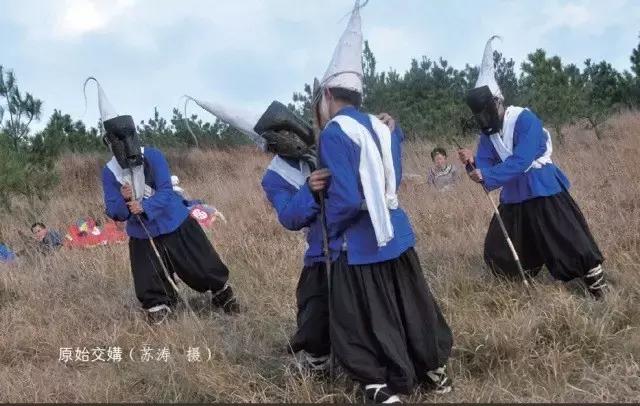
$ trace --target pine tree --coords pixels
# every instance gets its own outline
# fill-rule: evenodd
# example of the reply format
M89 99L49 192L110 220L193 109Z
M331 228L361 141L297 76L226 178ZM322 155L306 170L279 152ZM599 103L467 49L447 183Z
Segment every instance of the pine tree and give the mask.
M636 76L636 78L640 78L640 45L639 43L637 48L633 49L630 59L632 65L631 68L634 73Z

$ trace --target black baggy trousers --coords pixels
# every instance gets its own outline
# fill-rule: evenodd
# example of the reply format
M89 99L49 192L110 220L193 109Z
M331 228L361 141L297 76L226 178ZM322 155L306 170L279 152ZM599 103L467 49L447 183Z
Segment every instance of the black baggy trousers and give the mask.
M228 278L228 269L222 261L196 219L189 217L174 232L155 237L154 242L171 277L175 274L191 288L199 292L205 292L209 290L215 292L223 288ZM136 295L145 310L160 304L173 305L177 298L177 294L166 279L160 263L148 239L129 238L129 247L131 267Z

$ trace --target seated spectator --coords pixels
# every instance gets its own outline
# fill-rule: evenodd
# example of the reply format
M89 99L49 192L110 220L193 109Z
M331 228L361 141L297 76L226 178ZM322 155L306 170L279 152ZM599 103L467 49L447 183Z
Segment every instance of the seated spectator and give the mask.
M62 239L60 233L56 231L52 230L48 230L44 224L40 222L36 222L31 226L31 230L34 236L35 240L39 242L41 248L45 251L49 251L59 249L62 245Z
M439 190L447 190L451 188L460 180L461 176L460 172L457 167L447 162L447 153L443 148L437 147L431 152L431 156L434 166L429 170L428 177L428 183L434 186Z

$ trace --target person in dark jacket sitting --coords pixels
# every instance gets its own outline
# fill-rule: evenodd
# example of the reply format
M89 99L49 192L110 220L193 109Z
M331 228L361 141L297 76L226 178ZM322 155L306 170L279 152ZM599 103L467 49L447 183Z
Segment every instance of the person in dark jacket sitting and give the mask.
M41 222L37 222L31 225L31 231L35 239L39 244L39 248L44 252L48 252L59 249L63 245L61 236L59 232L54 230L50 230Z

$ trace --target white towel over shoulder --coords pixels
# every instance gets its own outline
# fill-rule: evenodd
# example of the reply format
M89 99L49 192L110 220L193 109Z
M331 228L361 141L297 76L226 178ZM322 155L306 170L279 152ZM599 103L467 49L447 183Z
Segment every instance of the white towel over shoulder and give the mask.
M310 170L309 166L306 162L300 161L300 170L295 168L290 165L282 158L277 154L272 160L267 169L275 172L291 185L299 190L306 182L308 177L310 176Z
M121 185L130 184L134 186L135 194L134 199L139 200L143 198L147 198L153 195L155 191L145 183L144 166L142 165L133 168L133 182L131 176L131 172L122 168L115 157L111 157L113 158L106 164L107 168L111 171L116 179ZM141 149L143 156L144 154L144 148Z
M515 128L517 120L521 113L526 109L521 107L509 106L505 112L503 127L501 132L491 135L490 138L498 154L503 162L513 154L513 142ZM546 136L546 151L542 156L533 161L529 168L524 172L528 172L531 168L540 168L547 164L552 163L551 156L553 150L551 137L548 131L543 128L543 130Z
M374 130L380 143L381 150L379 150L372 135L367 128L351 117L344 115L338 115L331 120L339 125L342 130L354 143L360 147L360 157L359 174L367 209L371 219L376 236L378 247L383 247L394 238L394 231L390 216L389 210L394 210L398 208L398 199L396 191L396 180L391 149L391 134L389 128L376 117L369 115Z

